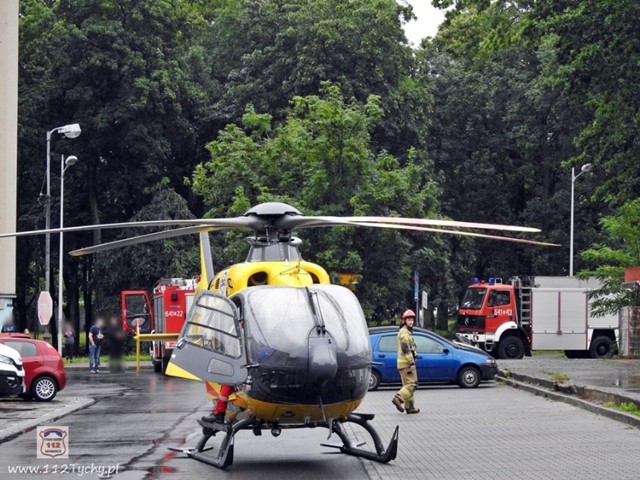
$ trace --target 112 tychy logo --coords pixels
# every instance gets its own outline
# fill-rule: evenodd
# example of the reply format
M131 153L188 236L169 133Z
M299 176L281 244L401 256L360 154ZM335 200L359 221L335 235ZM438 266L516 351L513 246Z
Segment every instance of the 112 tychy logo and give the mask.
M67 425L63 427L55 426L45 426L41 427L37 427L37 459L51 459L55 458L64 459L68 458L68 438L69 434Z

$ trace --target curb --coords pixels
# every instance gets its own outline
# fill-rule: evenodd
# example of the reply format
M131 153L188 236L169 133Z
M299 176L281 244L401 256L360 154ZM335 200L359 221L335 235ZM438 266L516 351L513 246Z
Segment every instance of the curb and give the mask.
M582 389L582 395L588 398L601 399L596 397L600 394L609 401L615 401L620 404L626 397L611 393L598 390L591 387L584 387L572 385L563 386L562 390L568 391L568 393L562 393L559 391L550 391L542 385L551 384L551 388L555 388L558 384L548 380L511 373L512 378L503 377L503 371L496 376L496 380L501 381L510 386L550 400L562 402L611 419L622 422L626 424L640 429L640 417L617 410L605 407L596 403L573 396L579 394L578 390ZM517 380L512 377L525 377L534 381L530 384L525 380Z
M630 396L601 387L587 386L569 383L567 384L547 379L514 372L507 370L499 370L498 375L504 378L511 379L521 382L540 386L550 390L568 395L575 395L579 397L587 398L601 402L627 403L631 402L640 405L638 397Z
M72 397L72 402L64 407L45 414L37 418L22 421L16 423L5 429L0 431L0 443L7 440L33 429L37 426L47 422L55 421L69 414L85 408L95 403L95 399L84 397Z

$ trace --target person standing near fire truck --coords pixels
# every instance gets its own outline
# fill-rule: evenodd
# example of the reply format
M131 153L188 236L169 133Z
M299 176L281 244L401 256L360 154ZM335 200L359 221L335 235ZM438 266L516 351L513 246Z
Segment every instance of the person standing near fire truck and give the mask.
M416 315L412 310L408 309L402 314L402 323L397 338L397 367L400 373L402 383L402 387L394 397L392 403L401 413L406 411L407 414L416 414L421 411L414 404L414 393L418 385L417 372L415 363L416 357L416 347L412 332Z

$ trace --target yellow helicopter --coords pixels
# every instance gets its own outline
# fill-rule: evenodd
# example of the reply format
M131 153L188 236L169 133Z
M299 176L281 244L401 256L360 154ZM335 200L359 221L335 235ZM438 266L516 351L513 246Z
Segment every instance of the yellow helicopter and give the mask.
M341 225L404 229L479 237L550 246L554 244L450 228L488 229L518 232L540 232L536 228L454 221L392 217L331 217L305 216L288 204L272 202L257 205L239 217L224 219L168 220L122 223L4 234L0 237L89 230L98 228L157 227L177 226L181 227L76 250L70 253L77 256L188 234L199 233L202 273L197 293L166 370L166 374L206 382L208 394L215 398L222 385L236 385L236 392L229 397L229 403L241 411L224 424L202 423L203 435L195 448L174 450L219 468L226 468L233 463L234 437L240 430L251 430L257 435L267 428L276 437L286 428L326 428L338 436L342 444L324 446L335 447L343 453L384 463L396 458L399 434L397 426L386 448L371 422L375 415L355 412L367 393L372 360L367 324L358 300L348 288L330 284L329 274L319 265L302 260L299 250L300 240L291 233L298 229ZM250 246L246 262L231 266L214 275L208 232L233 228L247 229L255 233L246 239ZM347 435L344 425L350 422L361 426L372 438L374 451L364 450ZM219 432L225 434L216 456L208 455L207 442Z

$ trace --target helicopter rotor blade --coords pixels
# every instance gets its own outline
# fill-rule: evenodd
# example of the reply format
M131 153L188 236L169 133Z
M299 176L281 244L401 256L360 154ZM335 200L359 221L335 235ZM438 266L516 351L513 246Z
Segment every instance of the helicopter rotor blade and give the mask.
M292 230L298 228L306 228L363 224L372 224L376 223L421 226L430 227L443 227L466 228L505 231L534 233L539 233L541 230L537 228L513 225L495 224L467 222L439 219L422 219L418 218L359 216L344 217L330 216L315 216L293 215L285 214L277 223L278 227L285 230Z
M468 222L439 219L426 219L414 218L392 217L340 217L344 220L355 223L365 223L370 224L375 223L394 224L435 227L444 227L465 228L494 230L520 232L539 233L541 230L537 228L513 225L495 224Z
M319 227L342 226L356 226L355 223L347 219L341 217L327 216L314 216L292 215L285 215L275 223L279 229L291 231L295 229Z
M205 225L199 225L161 231L114 241L78 249L68 253L73 256L82 256L94 253L101 252L144 243L198 233L224 229L221 227L212 227Z
M126 228L170 227L174 226L196 226L201 227L205 226L217 228L245 228L260 229L266 222L260 218L235 217L236 218L190 219L164 220L158 220L131 222L127 222L56 228L45 230L37 230L9 233L1 233L0 238L32 236L46 234L81 232L105 229Z
M560 247L561 245L553 243L524 239L494 235L485 234L474 232L433 228L408 225L404 225L389 223L371 223L363 222L357 224L360 226L379 228L387 228L403 230L422 231L428 232L449 234L463 236L467 236L479 238L485 238L495 240L499 240L512 242L554 247Z

